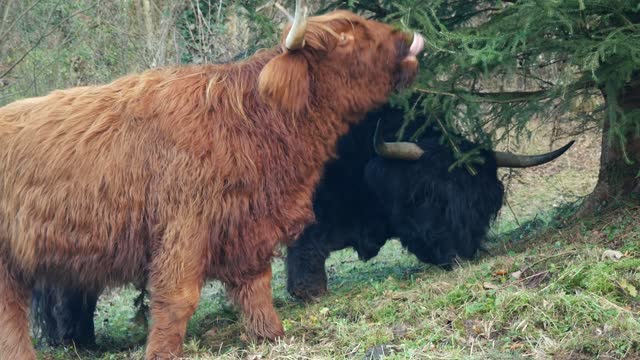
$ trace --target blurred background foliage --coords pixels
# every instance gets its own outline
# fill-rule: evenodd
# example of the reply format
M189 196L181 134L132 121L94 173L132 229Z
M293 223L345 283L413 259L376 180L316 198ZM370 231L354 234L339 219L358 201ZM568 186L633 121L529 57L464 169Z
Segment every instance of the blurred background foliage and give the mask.
M137 72L152 67L183 63L202 63L227 61L240 53L249 54L259 48L273 46L276 42L282 17L272 6L261 7L259 1L169 0L117 0L111 1L83 0L72 1L54 0L4 0L0 5L1 20L0 29L0 105L20 98L43 95L55 88L104 83L130 72Z

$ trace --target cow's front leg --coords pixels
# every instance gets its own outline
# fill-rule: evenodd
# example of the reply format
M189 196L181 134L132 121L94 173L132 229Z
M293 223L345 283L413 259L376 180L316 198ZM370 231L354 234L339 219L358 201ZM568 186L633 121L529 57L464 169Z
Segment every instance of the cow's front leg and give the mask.
M165 233L161 247L153 256L149 277L151 319L152 323L147 342L146 360L173 359L181 356L183 343L186 331L187 323L197 308L204 279L203 247L204 241L198 237L208 232L198 231L187 223L170 226Z
M284 331L281 323L275 311L273 304L271 284L272 274L270 264L263 272L249 280L241 280L233 284L228 284L229 294L234 302L240 307L248 335L260 339L266 339L273 340L284 335Z
M287 290L289 294L303 301L311 301L327 293L327 276L325 268L325 264L330 252L321 243L320 238L315 238L306 233L288 248L286 260L287 278Z
M4 261L2 256L0 256L0 359L9 359L32 360L36 360L36 354L30 339L28 316L28 306L31 294L31 289L24 284L19 278L14 276Z

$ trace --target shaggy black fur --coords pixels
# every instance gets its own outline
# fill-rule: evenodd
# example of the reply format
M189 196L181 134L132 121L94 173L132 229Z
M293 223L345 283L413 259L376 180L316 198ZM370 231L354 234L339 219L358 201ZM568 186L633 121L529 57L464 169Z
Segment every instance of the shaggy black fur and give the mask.
M307 301L326 293L327 281L324 263L331 251L353 247L363 261L374 257L389 238L398 236L403 246L424 262L449 268L455 255L465 258L472 258L479 249L490 224L502 205L504 189L497 176L497 168L494 154L490 151L481 151L482 164L472 164L477 173L473 175L463 166L448 170L457 161L450 146L441 144L441 133L429 127L417 142L426 152L418 161L389 160L376 156L373 150L372 140L378 118L384 119L383 130L390 141L402 123L403 112L387 106L375 113L371 113L366 120L340 140L338 147L339 158L327 166L324 177L315 194L314 205L317 222L309 227L288 251L287 262L287 289L293 296ZM456 142L461 151L465 152L478 146L460 137ZM407 133L412 134L414 129L408 129ZM418 126L424 121L415 121Z
M95 345L95 338L93 317L96 307L98 296L94 294L89 294L79 290L59 288L49 288L41 286L37 286L33 289L31 309L32 318L40 331L40 337L52 346L74 343L76 346L91 347Z

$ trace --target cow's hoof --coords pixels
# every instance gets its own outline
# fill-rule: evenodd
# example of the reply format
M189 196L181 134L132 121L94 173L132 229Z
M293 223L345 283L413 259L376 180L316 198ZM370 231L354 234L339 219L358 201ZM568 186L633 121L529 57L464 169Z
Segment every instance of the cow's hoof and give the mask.
M328 292L326 287L312 287L314 288L306 287L298 287L296 288L289 289L289 293L295 298L301 301L309 303L318 301L322 297Z

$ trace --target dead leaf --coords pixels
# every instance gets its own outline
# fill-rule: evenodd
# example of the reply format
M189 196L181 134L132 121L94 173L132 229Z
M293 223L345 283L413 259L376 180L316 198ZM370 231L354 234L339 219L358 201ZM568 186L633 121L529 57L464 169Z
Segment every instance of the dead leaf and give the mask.
M392 328L392 332L395 339L399 339L402 338L408 333L409 329L406 324L397 324Z
M479 320L466 320L462 323L466 331L468 336L473 337L483 333L483 322Z
M214 327L205 333L204 336L207 337L214 338L218 331L217 328Z
M611 325L607 324L606 324L601 328L596 328L595 333L597 336L601 336L609 334L613 329Z
M522 275L522 271L515 271L517 272L513 272L511 275L514 279L519 280L521 279Z
M323 308L319 311L319 312L322 317L325 317L329 312L329 308L325 307Z
M483 284L483 288L486 290L494 290L498 289L498 286L489 282L484 282Z
M396 300L403 300L401 301L408 300L408 299L407 295L403 293L389 290L387 290L384 292L384 296L391 299Z
M624 255L622 252L615 250L608 249L603 252L603 257L604 259L608 259L616 261L621 259Z
M636 288L633 284L629 283L626 279L623 279L619 281L619 285L626 293L632 297L637 297L638 293Z

